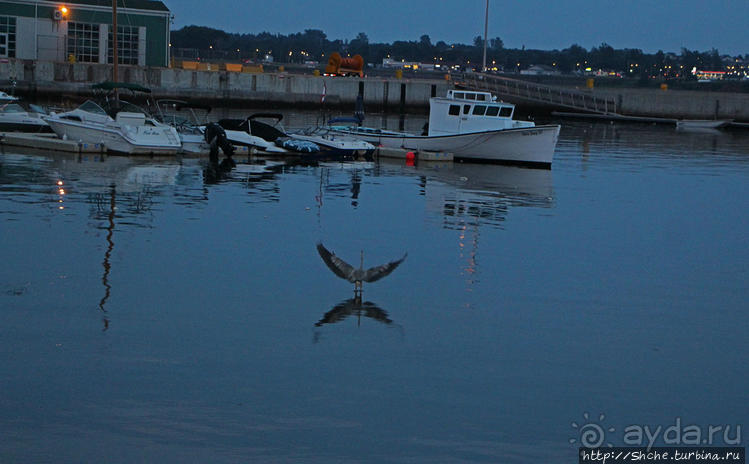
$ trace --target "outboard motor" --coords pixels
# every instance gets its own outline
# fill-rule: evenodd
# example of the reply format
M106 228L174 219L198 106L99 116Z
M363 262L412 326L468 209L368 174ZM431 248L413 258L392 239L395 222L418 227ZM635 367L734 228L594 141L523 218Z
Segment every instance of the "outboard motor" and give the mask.
M206 141L210 146L210 161L217 163L218 161L218 152L219 148L223 151L226 156L228 161L233 164L232 158L234 151L234 147L228 140L224 129L219 125L215 123L210 123L205 126L204 136Z

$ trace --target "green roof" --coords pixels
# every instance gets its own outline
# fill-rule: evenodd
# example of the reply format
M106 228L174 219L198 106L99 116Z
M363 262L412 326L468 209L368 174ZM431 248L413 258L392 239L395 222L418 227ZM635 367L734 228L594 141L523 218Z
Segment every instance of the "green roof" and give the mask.
M148 10L168 12L170 11L163 2L155 0L117 0L117 8L127 8ZM68 0L67 3L69 4L88 5L106 7L112 7L112 0Z

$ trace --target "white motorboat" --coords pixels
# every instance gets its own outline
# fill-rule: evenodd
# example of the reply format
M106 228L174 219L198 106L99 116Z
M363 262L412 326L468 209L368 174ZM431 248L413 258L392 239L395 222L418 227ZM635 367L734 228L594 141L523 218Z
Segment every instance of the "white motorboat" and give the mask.
M42 108L35 105L30 105L28 110L18 103L10 102L5 104L0 103L0 131L40 132L51 132L49 125L40 117L46 113Z
M19 98L11 95L3 91L0 91L0 103L15 102L19 100Z
M53 113L43 118L60 138L88 143L101 143L110 151L128 154L176 154L181 148L180 138L175 128L160 122L149 116L141 108L123 101L117 101L117 110L113 119L101 105L89 100L74 110L62 113Z
M254 120L257 118L269 118L277 120L276 125L279 124L283 116L279 114L261 114L252 115L246 119L222 119L217 122L224 130L228 141L234 145L243 146L270 153L286 153L289 151L276 145L275 141L279 138L287 136L283 130L273 125Z
M376 147L372 144L358 137L348 136L332 130L328 128L316 127L299 132L287 134L293 139L314 143L319 146L323 152L330 155L348 157L362 157L372 155Z
M716 129L724 127L729 125L733 120L729 119L724 119L722 120L678 120L676 124L677 129Z
M262 151L274 153L299 154L315 154L322 157L330 156L339 157L358 157L370 155L374 152L375 146L360 139L334 132L326 128L315 128L292 133L285 131L281 124L284 115L273 113L256 113L244 120L232 119L222 119L217 123L223 127L228 140L233 144L250 146ZM272 122L264 122L259 119L271 120Z
M274 143L240 130L224 129L228 141L234 145L247 147L270 153L287 153L286 149L279 147Z
M515 106L505 102L499 102L488 92L449 90L446 97L434 97L430 99L430 112L427 135L418 135L351 126L330 126L336 132L350 135L383 147L423 151L450 152L458 160L514 164L550 168L560 129L560 125L536 125L532 122L513 120Z

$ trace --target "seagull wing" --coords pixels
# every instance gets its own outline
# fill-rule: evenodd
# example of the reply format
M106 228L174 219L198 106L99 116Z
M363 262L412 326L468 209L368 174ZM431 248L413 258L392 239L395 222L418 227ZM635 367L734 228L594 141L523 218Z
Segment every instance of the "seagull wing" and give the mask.
M355 282L355 276L354 278L355 269L350 265L325 248L322 243L318 243L317 248L318 252L322 259L331 271L341 278L342 278L351 282Z
M365 316L386 324L390 325L393 321L388 317L388 313L384 310L380 308L375 304L370 302L363 302L362 307L365 311Z
M401 259L394 261L378 266L367 269L364 273L362 280L366 282L373 282L378 280L388 275L401 263L407 258L407 252Z
M347 317L352 314L354 310L360 308L361 306L356 304L356 300L352 298L344 301L340 303L324 314L323 318L314 325L319 327L325 324L332 324L343 320Z

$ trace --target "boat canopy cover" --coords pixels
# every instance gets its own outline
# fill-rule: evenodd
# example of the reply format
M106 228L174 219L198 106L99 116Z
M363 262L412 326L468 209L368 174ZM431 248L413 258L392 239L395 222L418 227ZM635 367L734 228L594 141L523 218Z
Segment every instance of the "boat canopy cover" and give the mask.
M225 129L230 130L244 131L250 134L261 138L269 142L273 142L282 137L287 136L283 131L276 127L261 121L258 121L252 118L261 117L281 120L283 116L279 114L255 114L244 120L240 119L222 119L218 121L218 124Z
M105 81L92 86L93 89L110 90L121 89L125 89L133 91L137 91L147 93L151 93L150 89L141 85L132 83L116 82L109 81Z
M298 140L287 137L279 137L275 142L276 145L282 148L292 151L302 153L316 153L320 151L320 147L316 144L310 141Z

